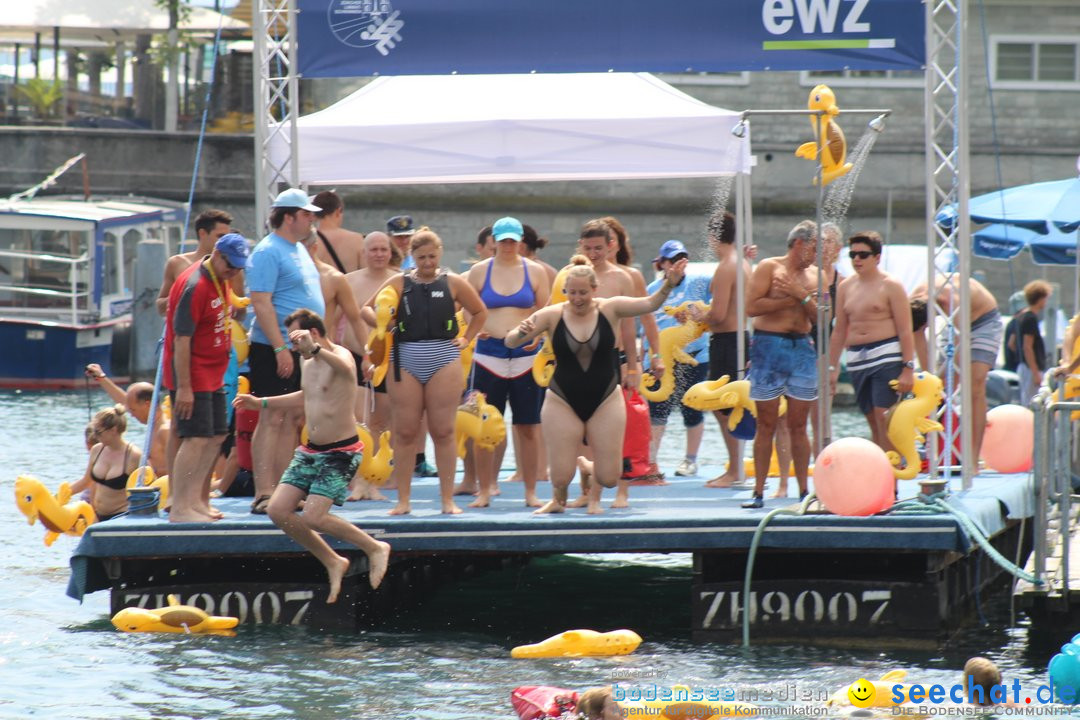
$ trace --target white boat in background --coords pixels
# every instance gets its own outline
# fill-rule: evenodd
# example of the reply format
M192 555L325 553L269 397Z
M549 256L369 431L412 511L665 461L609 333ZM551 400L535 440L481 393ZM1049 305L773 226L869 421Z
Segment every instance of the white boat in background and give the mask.
M133 301L134 269L139 241L149 239L165 242L168 256L180 245L186 211L183 203L131 196L113 197L50 196L46 197L0 199L0 348L0 387L39 388L72 387L82 382L85 365L98 362L109 374L126 374Z

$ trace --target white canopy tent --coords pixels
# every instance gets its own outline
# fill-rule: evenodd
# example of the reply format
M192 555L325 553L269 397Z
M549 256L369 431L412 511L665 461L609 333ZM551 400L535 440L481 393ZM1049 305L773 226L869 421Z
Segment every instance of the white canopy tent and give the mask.
M741 114L697 101L647 73L586 73L568 74L409 76L380 78L328 108L298 119L298 180L304 184L331 185L441 183L707 177L749 172L749 144L730 135ZM281 166L288 162L289 147L279 133L270 145L271 162Z
M95 40L108 43L131 39L139 33L163 33L169 29L169 12L152 0L20 0L5 4L0 39L5 42L32 42L34 33L50 34L58 27L64 43L69 44L74 40ZM220 14L210 9L182 3L186 9L186 18L182 12L179 30L185 31L215 32L220 23L223 31L250 31L250 26L246 23Z

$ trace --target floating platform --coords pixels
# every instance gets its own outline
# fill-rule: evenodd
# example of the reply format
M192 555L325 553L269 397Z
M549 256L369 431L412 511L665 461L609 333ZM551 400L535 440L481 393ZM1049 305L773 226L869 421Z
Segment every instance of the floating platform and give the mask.
M750 597L743 597L743 577L752 538L766 512L777 507L797 507L794 499L767 499L765 510L742 510L748 488L714 489L703 487L704 479L719 474L721 468L704 468L699 478L669 478L666 486L632 486L629 509L608 510L615 491L606 489L602 516L575 509L559 515L535 516L524 505L522 484L503 481L491 507L448 517L440 513L435 479L414 479L411 516L388 516L391 503L366 501L335 509L340 516L393 546L392 564L382 587L373 592L367 584L365 556L353 547L330 541L353 562L338 604L326 605L327 584L322 566L263 516L250 515L247 499L218 499L213 502L227 515L221 522L202 524L169 524L164 517L129 516L90 526L72 557L68 593L73 599L104 588L112 591L112 611L128 606L158 607L169 592L214 614L239 616L242 622L307 624L340 630L372 625L409 602L422 600L434 586L543 555L573 553L693 553L692 636L699 640L730 641L741 637L742 612L749 613L754 641L931 644L942 641L974 612L977 596L995 585L1008 586L1000 568L988 558L952 514L884 514L863 518L834 516L820 511L775 517L763 532L756 558ZM951 494L949 504L969 517L1003 555L1023 563L1030 549L1030 523L1022 522L1035 511L1030 477L983 473L969 491ZM919 491L915 481L901 483L901 498ZM549 495L549 485L540 483L541 498Z

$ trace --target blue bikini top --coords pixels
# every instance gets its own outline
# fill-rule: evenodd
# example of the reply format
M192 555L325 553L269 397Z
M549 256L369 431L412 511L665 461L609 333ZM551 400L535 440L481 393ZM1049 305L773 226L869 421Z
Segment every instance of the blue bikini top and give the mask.
M532 308L535 303L535 294L531 284L526 260L522 258L522 264L524 275L524 285L511 295L502 295L495 291L491 285L491 272L495 261L492 259L487 268L487 272L480 296L486 307L490 309L503 307Z

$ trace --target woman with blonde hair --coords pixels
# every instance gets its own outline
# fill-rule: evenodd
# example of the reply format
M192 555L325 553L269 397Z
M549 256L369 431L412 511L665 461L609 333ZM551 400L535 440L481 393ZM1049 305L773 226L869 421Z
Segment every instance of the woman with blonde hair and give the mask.
M626 418L623 396L616 391L621 381L615 329L622 318L638 316L656 311L683 277L687 260L682 259L666 270L666 279L652 296L645 298L619 296L604 298L597 297L598 279L586 257L578 255L572 259L573 268L568 272L565 287L566 301L543 308L522 321L504 340L508 348L516 348L529 342L544 332L550 333L557 364L541 412L542 429L547 446L553 499L535 512L542 513L564 512L567 504L567 489L576 470L576 453L566 452L567 448L578 448L584 437L594 455L593 478L603 487L615 487L621 471L623 438ZM588 513L600 513L598 492L590 495Z
M129 475L141 464L141 452L122 437L126 429L126 410L123 405L117 404L112 407L99 411L92 420L93 433L96 443L92 446L86 471L83 477L71 486L72 495L76 495L89 487L91 504L99 521L107 520L127 512L128 502L126 489Z
M486 322L487 311L475 289L462 277L441 267L443 245L438 235L424 226L412 236L410 247L415 267L403 275L395 275L378 288L394 287L399 298L390 371L387 375L391 408L391 439L395 458L413 458L425 439L421 431L424 416L434 444L439 480L442 513L455 514L462 512L453 501L453 480L456 469L455 420L463 389L460 349L469 344ZM411 484L414 466L409 462L395 462L391 484L397 487L398 502L389 514L396 515L411 513ZM473 317L465 336L459 338L455 315L459 304ZM364 310L367 321L374 325L375 292Z

